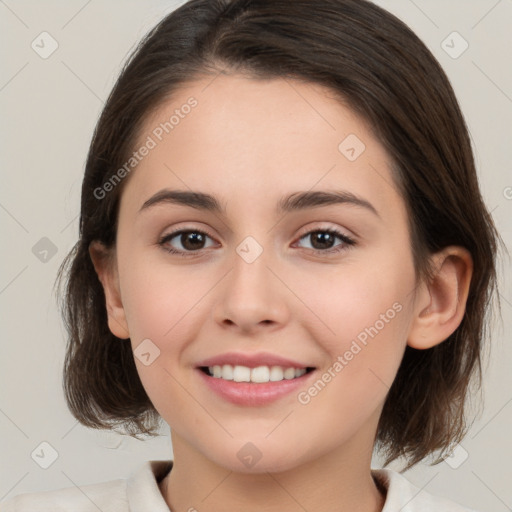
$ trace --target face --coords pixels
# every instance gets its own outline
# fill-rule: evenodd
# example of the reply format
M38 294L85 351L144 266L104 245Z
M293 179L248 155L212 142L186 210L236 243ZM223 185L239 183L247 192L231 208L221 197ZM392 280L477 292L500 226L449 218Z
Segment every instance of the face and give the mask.
M115 264L120 304L117 323L129 332L140 378L153 404L172 429L173 442L233 471L253 472L286 470L331 454L370 454L382 405L399 366L407 341L414 305L415 277L405 205L393 183L388 156L367 125L322 86L281 79L266 81L223 75L189 84L161 106L146 123L140 137L140 162L128 179L121 198ZM180 196L176 191L208 194L208 198Z

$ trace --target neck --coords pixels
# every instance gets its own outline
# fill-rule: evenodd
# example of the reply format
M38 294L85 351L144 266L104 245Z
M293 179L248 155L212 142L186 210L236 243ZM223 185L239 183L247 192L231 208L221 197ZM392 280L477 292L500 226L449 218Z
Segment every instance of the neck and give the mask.
M163 496L172 512L188 512L200 510L202 512L233 512L241 510L249 512L294 512L298 510L305 510L312 512L348 511L353 512L381 512L385 499L376 486L370 473L371 455L371 448L363 454L360 449L343 447L287 471L251 473L237 473L224 468L205 458L182 439L177 439L173 435L174 460L173 469L160 485Z

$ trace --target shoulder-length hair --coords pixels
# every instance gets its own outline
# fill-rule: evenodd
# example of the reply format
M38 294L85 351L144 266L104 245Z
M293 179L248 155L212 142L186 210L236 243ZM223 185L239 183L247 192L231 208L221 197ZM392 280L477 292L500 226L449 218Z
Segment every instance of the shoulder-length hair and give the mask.
M429 277L428 256L451 244L467 248L473 259L474 269L464 318L454 333L442 343L424 351L407 347L397 375L388 394L379 423L376 440L388 463L403 455L411 466L438 450L445 451L461 440L468 428L464 412L468 389L474 378L481 382L481 355L488 324L488 304L496 289L496 252L499 237L480 194L468 130L448 78L430 51L401 20L367 0L191 0L172 12L147 34L129 58L111 93L95 129L86 164L82 190L79 240L59 270L59 282L66 281L62 307L69 335L64 372L65 396L71 412L84 425L97 428L121 428L132 435L154 433L159 417L139 380L130 344L115 337L108 328L104 293L87 250L94 239L110 247L115 244L118 209L123 182L105 194L98 194L129 159L145 118L175 91L198 78L219 73L242 73L254 79L291 78L327 86L370 126L391 157L394 178L408 209L413 257L418 276Z

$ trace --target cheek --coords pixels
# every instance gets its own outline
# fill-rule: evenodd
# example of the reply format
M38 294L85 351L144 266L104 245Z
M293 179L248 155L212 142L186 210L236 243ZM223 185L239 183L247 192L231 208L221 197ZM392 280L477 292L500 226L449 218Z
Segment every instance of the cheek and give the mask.
M380 299L368 304L364 313L355 307L351 317L352 310L347 305L346 316L340 318L336 326L338 335L335 341L324 342L323 348L329 353L324 367L319 369L317 377L308 387L301 389L296 398L302 415L305 419L303 425L312 429L312 436L319 425L308 424L307 417L321 418L325 437L341 442L355 435L363 425L367 425L370 418L377 420L382 406L396 375L405 350L410 310L408 305L403 305L397 301L388 306L387 302Z
M182 380L178 370L182 359L182 355L187 345L187 341L194 338L194 326L200 325L197 316L197 304L204 292L190 285L190 279L186 279L180 271L171 272L169 267L152 264L148 258L131 257L125 261L119 272L126 270L122 288L123 302L138 374L148 396L160 415L168 421L172 418L173 411L186 409L190 397L179 384ZM145 353L150 355L144 358Z
M119 262L120 280L122 284L122 297L138 374L147 393L156 408L163 417L170 418L168 409L177 410L186 407L190 397L179 383L185 384L185 388L190 387L179 374L186 362L184 361L187 348L197 337L201 326L204 322L205 296L215 283L215 276L193 274L183 266L166 264L161 258L151 258L142 251L140 255L132 254ZM150 353L149 361L137 357L139 352Z
M311 315L307 314L312 320L310 325L315 331L315 338L320 341L324 349L332 359L350 349L354 341L365 347L369 346L371 340L378 340L379 346L383 348L397 346L401 349L411 318L411 307L415 278L414 269L411 262L390 257L386 259L382 257L376 262L349 260L344 264L316 271L303 273L294 290L299 297L303 297Z
M163 265L142 257L127 258L120 268L120 277L122 284L122 295L124 308L127 319L132 342L146 338L154 339L157 344L164 344L169 339L180 339L179 333L192 324L202 298L208 290L208 284L202 280L195 282L189 272L185 272L177 266L173 268L168 265Z
M350 265L332 272L329 281L308 278L302 282L305 289L316 289L315 293L311 295L311 302L322 321L315 329L315 337L327 356L316 381L310 388L302 390L302 394L297 397L299 402L320 414L327 410L333 421L347 421L343 417L348 411L354 415L352 425L356 425L382 404L398 370L407 343L407 335L412 317L412 306L414 283L414 268L410 262L389 258L387 265L382 258L379 265ZM334 407L326 407L329 403Z

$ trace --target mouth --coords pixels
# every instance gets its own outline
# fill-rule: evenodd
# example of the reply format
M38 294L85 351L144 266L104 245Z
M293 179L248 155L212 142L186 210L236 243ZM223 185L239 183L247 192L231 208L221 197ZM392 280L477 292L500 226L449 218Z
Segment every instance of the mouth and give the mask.
M289 398L303 387L307 386L317 368L312 366L308 366L300 362L273 354L260 352L261 353L227 353L201 361L195 368L200 380L213 395L238 406L247 406L251 407L268 405L280 399Z
M225 365L202 366L198 369L210 377L238 383L248 382L247 383L263 384L271 382L278 382L297 379L308 373L312 372L316 368L310 367L276 366L278 365L269 366L263 365L255 367L251 367L240 365L223 364Z

